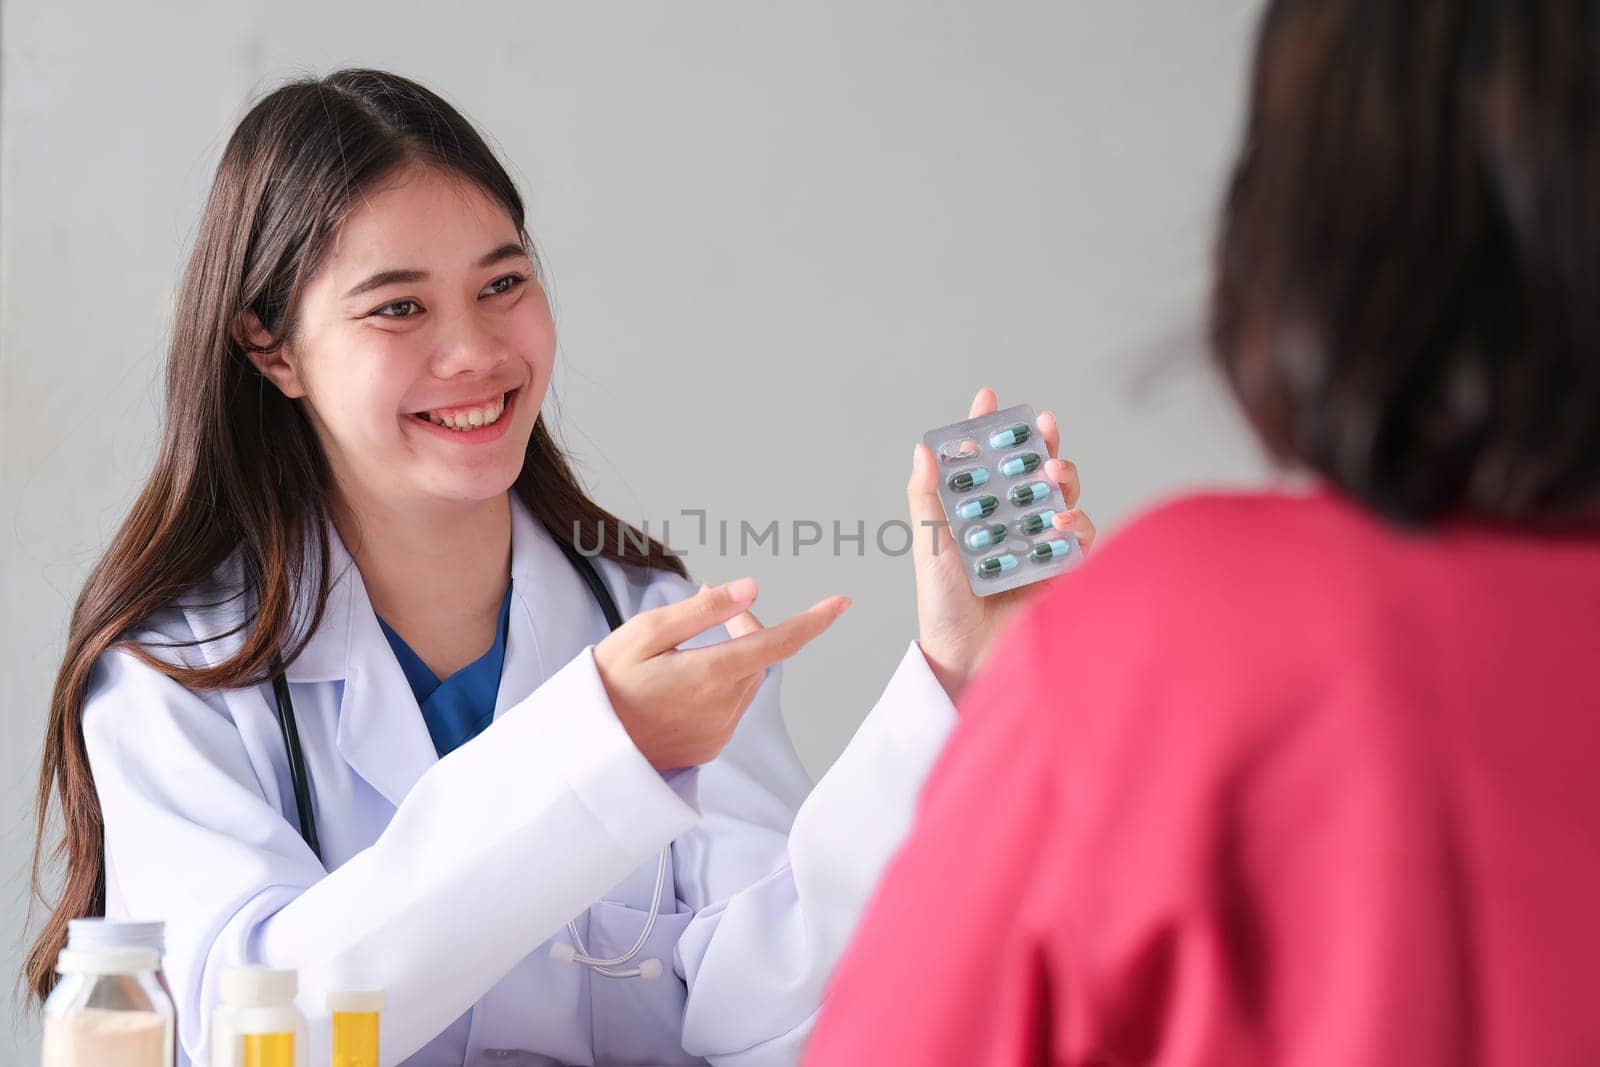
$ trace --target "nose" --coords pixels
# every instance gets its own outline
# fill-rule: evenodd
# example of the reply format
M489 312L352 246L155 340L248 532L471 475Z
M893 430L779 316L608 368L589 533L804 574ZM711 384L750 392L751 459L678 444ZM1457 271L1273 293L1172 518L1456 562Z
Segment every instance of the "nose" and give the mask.
M469 312L458 317L450 330L439 339L439 344L432 361L432 370L437 377L446 378L472 374L487 375L511 359L511 349L509 343L484 316Z

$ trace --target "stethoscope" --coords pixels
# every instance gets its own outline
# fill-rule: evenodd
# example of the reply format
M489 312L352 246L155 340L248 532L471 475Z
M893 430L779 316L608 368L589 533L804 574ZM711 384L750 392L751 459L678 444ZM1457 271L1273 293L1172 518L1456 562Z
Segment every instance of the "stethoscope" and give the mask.
M649 915L635 943L622 955L608 958L590 955L574 921L566 923L572 944L558 942L552 946L551 957L558 962L590 966L596 973L617 978L638 977L650 980L661 976L664 967L659 959L645 958L632 967L627 966L642 949L649 937L657 920L670 852L670 844L659 856ZM291 695L283 672L274 673L272 681L276 702L276 711L285 747L301 835L318 859L322 858L312 807L308 774L298 733ZM622 624L621 612L590 560L560 538L553 538L588 586L599 604L612 631Z

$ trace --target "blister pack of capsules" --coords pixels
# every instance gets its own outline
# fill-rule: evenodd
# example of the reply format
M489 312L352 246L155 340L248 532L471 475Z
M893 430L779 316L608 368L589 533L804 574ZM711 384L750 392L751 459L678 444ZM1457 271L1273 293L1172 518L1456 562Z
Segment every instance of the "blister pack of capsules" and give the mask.
M1020 405L934 429L923 435L936 460L939 476L939 494L957 549L962 555L972 593L983 597L1049 578L1078 563L1082 554L1074 535L1054 529L1051 518L1067 508L1059 486L1044 475L1049 453L1038 430L1033 407Z

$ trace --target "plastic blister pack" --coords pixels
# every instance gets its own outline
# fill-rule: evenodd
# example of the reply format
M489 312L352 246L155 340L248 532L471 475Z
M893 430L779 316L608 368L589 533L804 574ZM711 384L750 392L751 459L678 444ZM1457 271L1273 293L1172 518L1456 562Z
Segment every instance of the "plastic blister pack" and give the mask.
M1081 551L1073 534L1053 529L1052 516L1067 509L1059 485L1045 477L1044 466L1049 457L1031 405L1019 405L930 430L922 438L933 453L939 474L939 495L973 593L981 598L1052 577L1081 561Z

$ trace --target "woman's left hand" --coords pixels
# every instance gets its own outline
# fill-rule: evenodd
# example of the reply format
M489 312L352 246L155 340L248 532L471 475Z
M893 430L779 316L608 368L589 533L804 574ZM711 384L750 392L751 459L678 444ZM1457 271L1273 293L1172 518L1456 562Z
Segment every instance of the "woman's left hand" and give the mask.
M996 638L1026 597L1038 590L1034 584L983 597L973 595L966 576L966 560L956 544L937 492L939 473L936 458L925 444L917 443L907 493L912 525L919 622L919 644L936 677L953 701L984 660ZM1081 491L1076 464L1058 457L1059 431L1053 414L1045 410L1037 416L1037 427L1050 457L1042 470L1045 477L1059 485L1068 510L1054 516L1054 529L1075 534L1081 549L1087 551L1095 538L1094 525L1076 505ZM996 394L985 387L975 396L968 418L977 417L997 410Z

